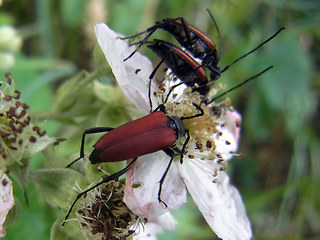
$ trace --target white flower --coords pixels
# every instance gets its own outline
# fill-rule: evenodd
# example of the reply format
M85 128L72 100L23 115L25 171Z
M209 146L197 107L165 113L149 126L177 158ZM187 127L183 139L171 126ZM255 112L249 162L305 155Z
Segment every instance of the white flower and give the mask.
M6 174L2 173L0 169L0 238L5 237L6 233L3 224L10 209L13 207L14 203L12 184L12 182L11 181Z
M159 224L159 219L170 210L178 208L186 202L186 187L213 231L221 238L225 240L250 239L252 234L249 220L246 215L245 209L239 192L229 182L229 178L225 172L227 160L234 156L237 149L240 130L240 115L233 111L220 107L222 113L217 116L210 111L211 106L200 105L204 112L204 116L183 121L190 134L191 138L187 146L187 152L184 156L183 165L178 161L174 161L165 178L160 196L167 207L158 201L159 183L171 159L162 151L157 152L139 157L134 167L127 172L125 192L125 201L128 206L135 214L152 219ZM138 107L146 112L150 110L148 92L149 75L154 70L148 59L138 53L134 55L125 62L122 61L133 51L128 46L126 42L118 38L118 35L108 28L104 23L95 26L98 42L104 53L120 86L127 97L133 101ZM175 89L165 105L168 115L180 117L185 116L192 116L199 112L192 103L200 104L200 97L196 92L192 93L190 89L182 85ZM153 108L160 104L167 92L156 94L160 91L152 84L152 98ZM167 91L171 83L169 74L165 82ZM185 139L180 139L175 143L181 149ZM173 228L173 225L161 226L165 228Z

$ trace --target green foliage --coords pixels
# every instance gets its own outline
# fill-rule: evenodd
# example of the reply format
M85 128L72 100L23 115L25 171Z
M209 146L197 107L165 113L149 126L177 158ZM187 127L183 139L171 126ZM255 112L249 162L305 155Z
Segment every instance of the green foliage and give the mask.
M52 226L51 239L81 239L76 223L71 222L62 227L61 221L77 192L69 189L76 182L84 188L93 181L99 181L101 174L95 168L81 159L74 170L62 168L78 157L81 136L84 129L95 126L116 126L139 116L115 85L113 76L96 44L93 28L93 23L105 21L114 29L124 35L133 34L150 26L157 20L167 17L185 17L189 23L198 27L214 40L222 54L221 65L225 66L252 49L282 26L288 28L269 43L224 72L219 82L230 88L270 65L276 67L254 81L228 95L232 100L232 104L243 116L242 134L240 150L245 156L242 160L230 162L229 172L235 185L240 188L255 234L255 239L316 239L320 234L320 200L318 192L320 170L319 109L318 105L320 84L319 63L319 53L320 31L318 26L320 5L317 1L257 1L253 0L237 1L201 1L103 0L99 1L59 0L17 1L5 1L0 9L0 25L8 24L14 25L23 39L21 52L13 53L15 65L7 69L0 70L1 81L5 72L11 72L17 87L22 93L21 97L30 107L31 115L52 137L67 139L56 146L51 146L39 157L39 161L32 170L28 166L26 171L16 168L9 174L14 180L14 189L17 206L9 215L6 240L25 239L50 239L50 230ZM213 239L214 235L190 200L189 205L174 213L179 221L178 231L164 233L160 239ZM221 40L208 14L206 8L212 11L221 33ZM107 171L112 172L123 167L119 165L103 166ZM87 154L97 137L89 137L86 149ZM155 35L170 39L169 35L160 30ZM27 195L31 207L26 208L25 199ZM38 161L34 156L32 162Z
M56 169L50 168L52 169L41 169L29 172L30 177L34 183L37 188L39 192L41 192L42 196L47 202L55 207L63 208L64 209L68 209L68 208L74 199L74 192L71 187L74 183L78 181L77 184L82 185L80 182L83 178L80 173L71 169L66 169L64 168L60 169ZM61 186L65 186L62 189Z

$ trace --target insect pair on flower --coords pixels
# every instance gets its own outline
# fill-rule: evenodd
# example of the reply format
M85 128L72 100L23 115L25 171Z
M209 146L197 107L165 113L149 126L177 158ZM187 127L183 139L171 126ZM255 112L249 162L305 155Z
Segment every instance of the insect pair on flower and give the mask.
M172 228L174 222L168 211L178 208L186 202L186 187L209 225L218 236L224 239L251 239L250 223L246 215L244 206L239 193L229 182L223 163L235 155L240 132L240 116L234 111L228 110L204 99L210 83L203 68L207 67L211 73L211 79L215 79L220 76L220 71L216 49L209 55L202 54L202 64L198 62L184 51L160 40L155 41L151 44L146 42L154 30L165 26L163 21L155 27L147 30L147 36L139 45L146 44L158 54L171 70L160 88L152 79L160 64L154 70L149 60L135 51L131 54L132 50L129 46L104 24L96 24L96 32L99 45L103 51L117 81L127 97L134 102L136 106L147 113L153 104L155 110L145 117L128 123L115 129L106 127L89 129L83 134L80 155L74 162L84 157L84 141L87 134L105 131L111 131L99 139L94 146L94 150L89 158L92 163L119 161L130 159L127 167L117 173L110 176L78 195L71 208L81 196L96 188L100 184L114 180L126 172L127 174L123 200L126 205L135 215L148 220L147 226L152 224L166 228ZM189 43L199 44L203 42L196 34L196 29L184 23L182 18L169 20L172 25L181 28L187 36L186 28L189 32L188 41L180 44L189 44L192 53L196 54L194 49L202 49L194 47ZM176 155L180 156L180 161L173 160ZM72 213L70 209L66 218ZM213 56L211 61L207 56ZM182 33L178 38L183 39ZM175 31L168 27L168 31Z

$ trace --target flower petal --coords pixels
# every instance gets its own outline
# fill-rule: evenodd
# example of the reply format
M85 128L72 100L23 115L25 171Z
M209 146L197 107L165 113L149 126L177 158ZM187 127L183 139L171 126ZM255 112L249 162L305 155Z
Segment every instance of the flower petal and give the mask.
M170 230L174 230L178 222L175 219L171 214L170 212L167 212L161 215L156 217L155 219L151 218L148 219L149 222L155 222L159 224L162 228Z
M95 29L98 42L106 58L119 85L129 99L136 104L137 107L147 112L150 110L148 92L149 76L153 70L152 64L149 59L137 52L125 62L123 60L131 54L132 50L125 41L120 39L117 34L110 29L107 25L103 23L95 24ZM152 87L157 90L156 84L152 83Z
M238 148L238 143L240 136L241 115L235 111L230 111L228 110L223 112L221 116L217 121L219 124L217 127L220 133L217 133L215 142L216 148L216 152L221 153L223 160L227 160L231 159L234 155Z
M161 226L155 223L151 222L149 224L149 222L145 224L143 229L138 232L138 234L133 236L133 240L157 240L157 239L156 235L161 233L162 231L162 230Z
M176 209L186 202L186 189L184 184L178 173L176 165L173 163L169 170L162 186L161 199L167 205L167 209L162 202L161 204L158 199L159 186L159 182L163 175L166 169L170 159L164 152L158 150L158 152L139 157L134 167L127 172L125 192L124 201L131 210L136 214L142 216L151 217L158 216L173 209Z
M0 170L0 238L5 237L6 233L4 227L3 229L3 224L10 209L13 207L14 203L13 193L12 184L11 180L8 178L6 174L2 174Z
M163 229L175 230L173 229L177 226L177 222L169 212L166 213L161 215L153 219L149 218L147 223L144 225L143 230L139 231L137 235L132 238L135 240L157 240L156 235L161 233Z
M198 159L187 159L178 168L181 176L188 189L188 190L207 222L215 233L221 238L225 240L246 240L251 238L251 228L249 220L246 214L245 208L240 195L236 188L229 184L229 178L225 172L219 171L218 176L219 182L215 183L213 181L213 174L217 166L214 162L197 160Z

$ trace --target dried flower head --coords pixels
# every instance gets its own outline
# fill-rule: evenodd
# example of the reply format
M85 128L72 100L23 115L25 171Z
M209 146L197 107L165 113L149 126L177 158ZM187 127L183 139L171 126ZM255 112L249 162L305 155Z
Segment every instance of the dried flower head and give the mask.
M134 234L137 227L142 221L137 215L133 214L123 201L124 191L124 186L123 182L117 181L110 181L102 187L96 188L92 191L88 192L85 197L82 198L80 202L80 209L76 212L77 218L80 223L80 226L85 236L90 236L90 239L109 240L123 240Z
M20 91L15 89L14 82L10 74L6 74L7 82L8 83L0 82L0 154L1 158L0 165L0 169L4 170L15 162L17 162L22 165L21 159L31 156L31 155L44 149L44 148L55 140L46 136L46 132L41 130L39 126L32 124L30 115L28 113L28 105L20 101Z

